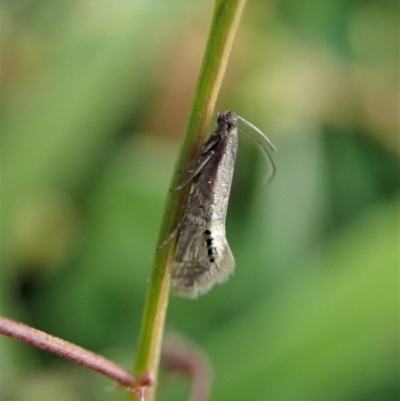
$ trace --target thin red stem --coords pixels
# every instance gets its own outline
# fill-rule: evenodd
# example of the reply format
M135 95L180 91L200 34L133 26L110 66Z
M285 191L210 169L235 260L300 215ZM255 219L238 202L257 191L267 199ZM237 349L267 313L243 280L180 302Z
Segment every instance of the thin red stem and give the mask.
M0 333L53 353L98 372L117 382L121 386L137 394L137 390L143 387L152 385L152 379L148 371L138 376L133 375L132 373L113 362L103 357L83 348L51 335L23 324L0 316Z

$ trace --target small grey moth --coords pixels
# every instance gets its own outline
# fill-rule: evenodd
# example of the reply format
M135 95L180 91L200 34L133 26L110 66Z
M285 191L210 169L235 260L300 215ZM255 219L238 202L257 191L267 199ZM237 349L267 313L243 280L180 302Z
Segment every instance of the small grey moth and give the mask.
M225 222L238 144L237 129L239 127L251 136L263 149L272 167L271 177L275 171L275 167L264 143L274 150L275 148L265 135L254 126L242 118L231 112L227 111L217 114L217 127L215 131L203 145L202 152L193 174L190 179L172 190L179 190L191 181L191 193L182 220L173 232L157 249L161 249L167 243L179 232L178 239L171 269L172 291L177 295L194 298L206 292L216 283L222 283L232 274L235 264L233 256L225 236ZM245 122L258 133L260 137L255 137L237 124L238 119Z

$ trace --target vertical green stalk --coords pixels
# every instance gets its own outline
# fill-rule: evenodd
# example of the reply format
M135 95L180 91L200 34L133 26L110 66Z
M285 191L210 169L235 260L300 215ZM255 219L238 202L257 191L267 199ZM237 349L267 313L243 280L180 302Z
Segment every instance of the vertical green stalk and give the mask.
M240 17L246 0L215 0L214 14L206 49L195 93L192 107L186 127L182 145L176 163L171 182L171 187L175 187L189 177L189 172L177 173L182 166L187 166L190 161L198 159L201 147L204 142L215 105ZM157 381L158 370L164 327L170 287L170 266L176 242L176 237L160 251L156 251L151 276L148 287L138 347L136 355L135 372L140 373L149 370ZM158 243L163 242L177 225L182 217L184 206L187 202L190 185L180 191L168 193L164 216L159 236ZM154 401L155 393L155 385L146 391L146 401Z

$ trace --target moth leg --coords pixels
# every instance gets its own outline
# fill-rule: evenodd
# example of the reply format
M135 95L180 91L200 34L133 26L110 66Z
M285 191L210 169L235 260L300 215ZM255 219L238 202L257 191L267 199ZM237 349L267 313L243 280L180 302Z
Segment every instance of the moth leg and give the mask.
M181 184L174 188L173 188L169 190L174 192L177 191L181 189L194 179L194 177L200 173L201 171L211 159L213 156L215 152L213 151L211 151L207 156L202 159L201 159L200 163L195 171L190 177L190 178Z
M219 139L217 138L210 137L210 138L203 146L201 157L202 157L213 147L219 142ZM191 160L187 165L187 166L178 170L178 173L182 172L184 170L188 170L190 166L191 166L197 161L195 160Z
M203 156L211 149L217 144L221 141L220 140L219 137L217 137L211 136L209 139L203 146L202 152L202 156Z
M178 171L178 173L180 173L184 170L188 170L190 166L192 166L195 162L195 160L191 160L184 168L180 168Z
M179 230L182 224L183 220L183 217L181 220L175 228L169 235L156 249L159 251L165 246L175 237Z

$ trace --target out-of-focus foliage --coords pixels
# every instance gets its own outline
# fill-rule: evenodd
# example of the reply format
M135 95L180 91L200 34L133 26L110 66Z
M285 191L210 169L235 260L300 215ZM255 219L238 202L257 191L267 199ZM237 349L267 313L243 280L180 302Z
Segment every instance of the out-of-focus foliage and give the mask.
M211 400L336 401L389 401L398 399L398 346L399 187L398 88L398 4L393 1L264 1L248 0L219 100L219 109L233 110L261 128L280 150L274 157L278 172L270 185L265 184L268 166L248 138L241 139L227 222L227 235L237 262L236 274L228 282L195 301L172 298L166 326L194 339L208 355L215 375ZM147 281L169 179L193 93L211 19L212 1L91 1L20 1L3 1L1 8L1 117L2 143L1 230L1 313L105 355L126 366L131 366L143 307ZM120 399L125 394L113 391L109 381L70 363L7 338L0 338L0 380L2 399L9 401L59 400L67 401ZM158 394L160 400L185 399L186 382L167 379L163 374Z

